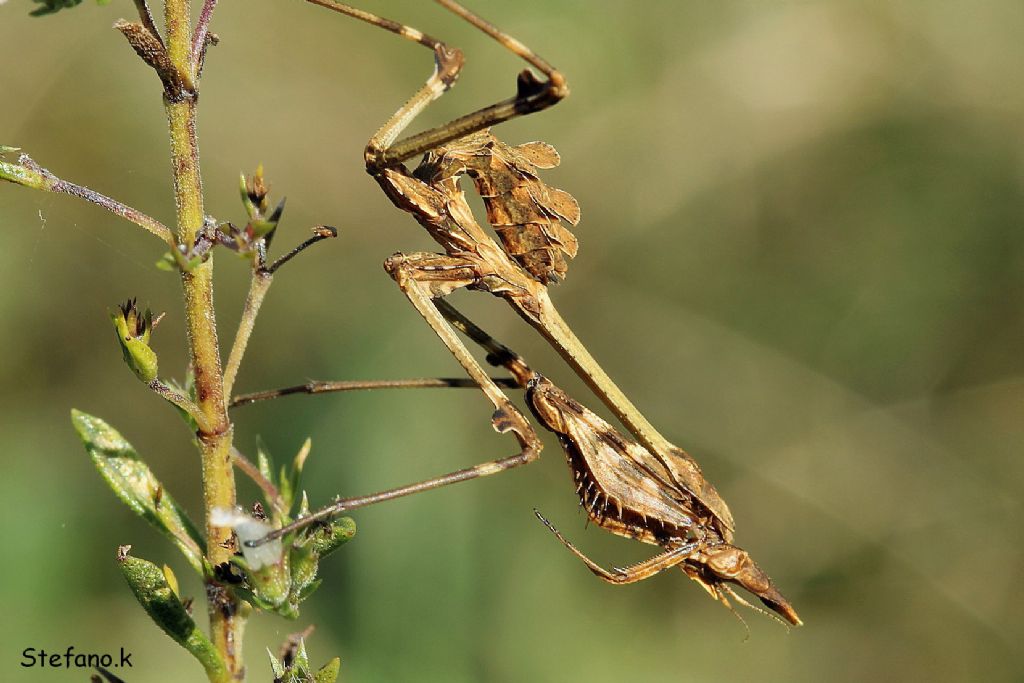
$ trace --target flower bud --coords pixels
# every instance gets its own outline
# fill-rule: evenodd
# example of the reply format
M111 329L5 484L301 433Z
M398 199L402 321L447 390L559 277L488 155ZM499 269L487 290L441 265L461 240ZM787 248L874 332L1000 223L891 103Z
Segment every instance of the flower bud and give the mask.
M244 231L252 240L267 238L268 245L271 238L270 235L276 228L283 212L285 202L283 198L272 211L268 200L269 188L264 179L262 165L259 165L253 176L246 178L243 173L240 178L240 192L243 204L250 220Z
M148 346L153 325L151 312L148 308L141 315L134 299L130 299L118 307L118 311L111 313L111 319L114 325L125 362L138 378L147 384L156 379L158 372L158 361L156 353Z

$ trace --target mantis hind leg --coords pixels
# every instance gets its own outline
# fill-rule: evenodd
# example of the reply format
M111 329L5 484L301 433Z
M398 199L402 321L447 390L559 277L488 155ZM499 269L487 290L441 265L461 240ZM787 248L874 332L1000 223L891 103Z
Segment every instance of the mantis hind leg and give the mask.
M422 481L364 496L337 499L334 503L318 510L257 540L245 543L250 547L258 546L319 521L350 510L497 473L532 462L539 457L542 445L533 427L483 369L458 337L456 331L439 310L434 298L474 282L478 274L472 259L430 254L396 254L386 261L386 268L406 296L486 396L494 408L492 423L498 433L512 433L521 447L517 453Z

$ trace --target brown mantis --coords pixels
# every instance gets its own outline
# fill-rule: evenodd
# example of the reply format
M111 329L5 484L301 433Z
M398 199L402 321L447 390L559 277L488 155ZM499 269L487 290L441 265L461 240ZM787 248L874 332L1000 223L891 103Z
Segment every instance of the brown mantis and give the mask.
M573 554L580 558L595 575L612 584L634 583L674 566L681 566L685 573L704 587L712 597L729 607L728 597L753 608L731 588L731 583L739 584L795 626L801 624L798 614L746 552L723 539L709 512L688 491L674 485L669 471L641 445L624 437L609 424L552 383L549 379L534 371L516 354L489 336L447 303L441 305L445 317L467 336L488 350L490 362L502 364L525 389L528 406L543 426L558 435L575 482L577 494L591 521L613 533L663 547L664 551L651 559L629 567L607 571L581 552L535 509L535 514Z
M500 433L511 432L519 444L518 453L432 479L359 498L342 499L249 545L278 538L302 526L354 508L502 471L536 460L542 447L535 431L459 339L458 329L488 350L492 361L508 368L517 386L528 387L527 400L538 421L559 436L577 480L577 491L592 520L612 532L661 546L664 551L650 560L622 570L607 571L591 561L541 518L566 546L596 574L611 583L633 583L677 564L721 602L736 596L727 582L740 584L793 624L801 623L794 610L745 552L731 544L734 525L729 509L689 455L665 439L632 404L579 341L553 305L546 286L566 275L566 258L576 256L576 239L562 223L577 224L580 211L573 197L540 181L538 170L559 164L555 149L539 141L511 147L491 135L490 126L552 106L569 94L564 76L524 45L451 0L436 1L494 39L542 74L543 80L527 69L518 76L516 96L399 141L401 133L427 106L454 85L463 64L462 52L419 31L332 0L308 1L385 29L432 49L436 67L422 88L373 135L364 151L367 170L395 205L413 215L445 252L396 254L387 259L385 269L494 407L493 425ZM442 299L459 288L485 291L504 299L551 344L636 439L631 441L527 366L518 356L490 338ZM466 175L482 198L500 244L476 222L459 184ZM422 162L411 172L403 162L423 154ZM456 380L439 380L444 386L460 386Z

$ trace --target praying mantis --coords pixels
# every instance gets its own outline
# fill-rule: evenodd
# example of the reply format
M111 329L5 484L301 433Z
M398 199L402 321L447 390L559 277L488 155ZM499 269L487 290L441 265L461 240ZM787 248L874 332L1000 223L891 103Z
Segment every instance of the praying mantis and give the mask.
M625 569L606 570L584 555L537 512L537 517L596 575L613 584L633 583L676 565L726 606L730 596L747 605L729 584L743 586L789 623L800 625L798 614L746 552L732 544L735 525L729 508L690 455L667 440L626 397L578 339L552 303L547 286L566 276L568 259L576 256L577 240L567 226L578 223L581 211L572 196L541 181L538 171L556 166L560 160L553 147L538 141L512 147L494 136L490 129L497 124L551 107L569 94L564 75L520 42L452 0L435 0L532 66L518 75L516 95L405 139L401 134L430 105L454 85L464 64L463 52L420 31L333 0L307 1L384 29L431 49L435 68L425 84L370 138L363 155L367 170L395 206L412 215L443 250L439 253L397 253L386 259L385 270L467 373L471 381L439 380L405 386L478 386L493 408L493 428L516 438L518 452L424 481L357 498L344 498L246 545L255 546L344 511L508 470L538 459L542 444L532 425L498 385L525 388L529 409L542 426L558 435L574 475L577 495L591 520L611 532L662 547L661 554ZM486 334L443 299L462 288L489 293L504 300L550 344L624 426L632 438L625 436L526 364L518 355ZM512 381L493 380L459 337L459 332L489 351L488 361L508 369ZM477 223L462 190L461 178L467 178L483 201L496 238ZM315 393L333 388L323 385L239 397L234 404L300 391ZM404 385L400 383L340 383L335 389ZM411 171L404 163L422 154L422 161Z

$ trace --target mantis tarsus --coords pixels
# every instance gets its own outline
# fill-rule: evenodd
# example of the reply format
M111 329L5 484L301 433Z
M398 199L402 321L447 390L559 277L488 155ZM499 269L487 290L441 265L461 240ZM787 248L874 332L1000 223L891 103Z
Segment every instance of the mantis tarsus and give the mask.
M370 138L365 151L366 169L396 206L413 215L445 253L397 253L386 260L385 269L495 408L492 422L498 432L512 432L521 449L513 455L421 482L364 497L343 499L267 536L266 541L342 511L510 469L538 458L541 444L532 426L482 368L456 334L457 327L491 352L493 360L510 370L517 385L528 386L528 403L541 424L560 436L580 485L577 490L592 519L605 529L664 547L664 553L640 565L610 573L589 560L541 518L596 574L613 583L630 583L677 564L725 603L729 580L747 588L790 622L799 623L796 613L744 551L731 545L734 523L728 507L691 457L660 434L619 389L581 343L553 305L546 286L566 275L566 258L576 255L576 239L562 223L576 224L580 212L573 197L540 181L538 170L556 165L560 159L553 148L539 141L511 147L492 136L490 126L555 105L569 93L562 74L520 42L451 0L435 1L497 41L542 74L543 80L527 69L518 76L516 95L421 133L398 140L410 123L455 83L465 60L461 51L414 29L332 0L308 1L385 29L432 50L436 67L424 85ZM504 299L551 344L637 440L628 439L531 369L443 301L445 296L460 288L485 291ZM460 186L461 176L468 176L481 196L501 245L476 222ZM423 154L422 162L411 172L403 162ZM277 393L316 392L316 387L299 387ZM443 386L459 386L456 380L439 380Z

